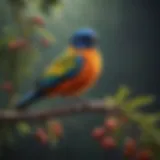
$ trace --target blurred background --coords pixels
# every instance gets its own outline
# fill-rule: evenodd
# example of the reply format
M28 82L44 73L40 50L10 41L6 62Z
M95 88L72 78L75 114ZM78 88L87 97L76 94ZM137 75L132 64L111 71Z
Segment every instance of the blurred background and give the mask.
M105 67L104 68L103 74L98 82L84 97L89 98L102 98L107 95L111 95L116 91L118 87L124 84L131 88L132 88L134 94L152 94L157 96L157 102L151 107L146 109L151 112L159 110L160 102L159 95L160 97L160 79L159 72L160 64L159 60L160 56L159 37L159 30L160 26L159 19L160 1L156 0L85 0L64 0L64 7L61 12L61 13L54 16L50 16L46 18L46 27L56 38L57 42L48 49L40 48L40 59L35 66L32 75L24 80L19 90L21 94L25 93L32 85L36 78L53 58L57 56L67 47L69 38L74 31L82 27L90 27L96 30L99 35L99 40L100 48L103 54ZM118 160L122 158L119 151L112 151L117 153L115 154L111 153L107 154L91 139L90 134L91 129L102 122L104 116L93 114L83 114L83 115L60 118L64 124L65 128L65 136L63 141L57 146L59 147L55 149L37 144L31 137L24 138L20 138L15 150L5 150L6 154L2 159L6 160L11 159L22 160L33 160L37 159L42 160L48 160L53 159L58 160L86 160L90 159L95 160L97 159L102 160L109 158ZM3 34L2 28L6 25L13 23L10 9L6 0L0 0L0 32ZM42 108L50 106L58 106L60 99L53 100L45 100L34 105L35 108ZM33 7L30 7L28 13L32 15L37 15L41 14ZM0 93L1 107L5 104L7 99L3 93ZM0 76L0 81L4 81L3 72Z

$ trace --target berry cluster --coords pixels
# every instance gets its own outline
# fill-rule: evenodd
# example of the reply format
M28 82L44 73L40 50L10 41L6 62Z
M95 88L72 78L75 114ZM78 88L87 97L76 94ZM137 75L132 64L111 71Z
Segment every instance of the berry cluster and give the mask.
M8 42L8 47L10 51L15 51L26 48L27 47L31 44L30 43L27 39L23 38L18 38L14 37L16 38L12 38L12 40ZM30 24L33 28L38 27L43 27L45 26L45 22L44 22L43 18L36 16L37 17L32 17L29 19L30 23ZM43 36L47 33L42 33L43 37L40 40L41 45L44 47L49 47L51 43L49 39L45 36ZM34 31L36 31L35 29ZM25 34L27 34L26 32Z
M128 120L125 118L121 118L120 120L113 117L110 117L104 121L104 125L100 127L94 128L92 132L92 136L95 140L99 142L101 147L106 150L110 150L116 148L118 145L118 138L115 136L117 131L119 130L123 130L122 125L122 123L126 122ZM123 149L124 157L128 159L132 159L134 158L137 160L151 160L152 158L152 152L150 149L144 148L139 148L136 141L132 138L127 138L123 143Z
M111 133L115 131L117 129L118 125L117 120L114 118L110 118L104 121L104 125L100 127L95 128L92 132L92 137L100 142L101 146L105 149L111 149L115 148L117 144L116 143L116 139L115 141L114 137L112 137Z
M38 128L34 134L34 135L36 139L37 140L41 143L43 144L47 144L48 142L53 141L56 139L59 139L63 137L63 134L64 132L62 124L59 122L49 122L49 124L46 129L40 128Z

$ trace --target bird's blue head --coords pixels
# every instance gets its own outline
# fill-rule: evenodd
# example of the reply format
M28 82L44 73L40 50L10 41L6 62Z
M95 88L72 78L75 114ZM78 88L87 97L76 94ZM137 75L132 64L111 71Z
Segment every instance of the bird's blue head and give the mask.
M81 29L77 31L72 35L71 40L71 45L76 48L79 49L85 49L95 47L97 43L97 36L95 31L91 29L87 28L83 28L85 29Z

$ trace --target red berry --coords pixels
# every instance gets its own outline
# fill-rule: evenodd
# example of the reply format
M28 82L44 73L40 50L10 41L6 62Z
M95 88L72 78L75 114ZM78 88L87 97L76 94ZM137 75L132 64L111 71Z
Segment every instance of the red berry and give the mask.
M104 123L104 124L106 127L108 129L112 131L116 129L117 129L118 126L117 121L115 118L109 118L111 119L107 119Z
M10 43L9 41L8 48L12 50L17 49L17 42L15 41L11 41Z
M42 128L38 128L35 134L35 138L43 144L46 144L48 140L48 137L44 130Z
M49 127L50 127L51 130L56 136L61 137L63 136L64 131L61 123L59 122L54 122L52 123L51 123Z
M136 141L134 139L128 138L130 139L127 139L124 145L124 155L127 157L133 157L135 155L136 151Z
M10 82L5 82L1 87L1 89L6 90L8 92L12 92L13 88L12 83Z
M101 142L101 146L105 149L112 149L116 147L116 143L114 139L112 138L114 137L108 136L104 138L103 138Z
M40 17L32 17L32 19L31 19L33 23L39 25L44 26L44 24L45 24L43 19Z
M104 137L105 133L105 129L102 127L98 127L100 128L95 128L92 132L92 137L97 140L99 140Z
M151 150L147 149L143 150L142 150L138 152L137 156L137 160L151 160L152 156L152 154Z
M20 49L26 47L28 43L25 39L19 39L9 42L8 46L10 50L11 48L11 50Z

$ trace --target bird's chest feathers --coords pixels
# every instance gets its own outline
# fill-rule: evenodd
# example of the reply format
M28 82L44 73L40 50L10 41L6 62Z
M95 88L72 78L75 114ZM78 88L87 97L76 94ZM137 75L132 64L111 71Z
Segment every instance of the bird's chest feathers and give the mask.
M88 89L94 84L99 77L101 73L102 67L102 63L101 56L98 54L84 54L84 63L82 68L79 74L78 74L73 78L69 79L65 81L61 84L59 85L51 91L53 94L65 95L72 95L79 94L86 91Z
M102 69L102 65L101 58L99 54L88 54L84 55L84 66L81 71L79 75L78 74L77 79L79 79L79 81L86 83L90 83L95 81L97 78L98 80L98 78L100 74Z
M68 81L64 82L60 87L59 91L58 91L60 95L69 96L67 95L71 96L74 95L78 95L84 92L90 88L96 81L99 77L101 72L102 67L101 57L98 55L85 55L84 58L84 65L81 70L79 74L73 78Z

